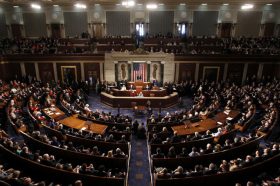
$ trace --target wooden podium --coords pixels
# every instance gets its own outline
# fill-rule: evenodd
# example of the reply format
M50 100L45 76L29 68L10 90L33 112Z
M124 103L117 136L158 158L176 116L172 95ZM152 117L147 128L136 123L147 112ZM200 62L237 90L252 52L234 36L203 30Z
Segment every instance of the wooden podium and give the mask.
M134 87L141 86L143 90L146 86L147 84L149 87L153 84L150 82L137 81L135 82L129 82L128 81L127 86L130 87L130 85L136 86Z
M141 91L142 92L143 87L141 86L136 86L136 92L138 95Z

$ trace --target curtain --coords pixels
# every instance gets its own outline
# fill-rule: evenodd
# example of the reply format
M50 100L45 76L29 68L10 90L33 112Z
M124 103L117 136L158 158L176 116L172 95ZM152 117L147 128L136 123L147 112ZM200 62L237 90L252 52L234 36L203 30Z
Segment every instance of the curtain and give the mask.
M116 36L130 36L130 12L128 11L107 11L106 14L106 21L107 35Z
M174 12L172 11L153 11L149 12L149 34L157 34L162 33L160 34L166 35L169 33L173 33L174 23Z
M88 27L87 12L64 12L64 17L65 31L65 35L71 37L81 36L82 33L88 31Z
M260 29L261 20L262 16L262 12L254 11L239 11L237 15L237 23L236 32L235 36L242 36L251 37L251 36L255 37L259 35Z
M24 23L25 33L27 37L36 37L47 36L46 18L45 13L24 13L23 16Z
M6 24L5 16L2 12L2 14L0 14L0 38L4 38L8 37L8 34Z
M194 11L193 20L193 35L196 36L211 36L216 35L216 31L218 16L219 11Z

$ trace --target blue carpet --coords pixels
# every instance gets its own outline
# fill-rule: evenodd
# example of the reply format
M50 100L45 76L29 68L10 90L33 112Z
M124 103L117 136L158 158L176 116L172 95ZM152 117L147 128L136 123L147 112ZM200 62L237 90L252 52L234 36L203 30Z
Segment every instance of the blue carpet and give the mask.
M151 180L150 171L151 169L149 164L147 140L141 140L134 136L132 136L131 145L131 150L129 167L128 184L130 186L147 186L151 185ZM100 96L94 94L90 94L88 101L91 109L97 109L101 110L105 112L110 112L115 115L119 112L116 108L112 108L106 105L102 104L100 100ZM186 108L189 109L192 104L192 100L188 98L183 98L183 102L186 107L182 107L174 106L166 109L162 109L162 114L166 114L167 111L171 113L178 110ZM120 114L130 115L133 119L137 119L139 123L145 122L144 123L146 127L147 115L142 115L135 117L133 113L132 109L120 109ZM156 109L152 111L156 116L160 110Z

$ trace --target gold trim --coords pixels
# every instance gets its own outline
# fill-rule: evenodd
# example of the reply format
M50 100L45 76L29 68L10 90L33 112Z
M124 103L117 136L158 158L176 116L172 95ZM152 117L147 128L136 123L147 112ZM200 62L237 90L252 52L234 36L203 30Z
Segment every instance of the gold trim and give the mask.
M77 83L77 67L75 66L61 66L61 79L64 83L64 69L71 68L75 70L75 80Z
M220 67L214 66L204 66L203 69L203 81L205 78L205 73L206 69L217 69L217 73L216 80L217 83L219 79Z

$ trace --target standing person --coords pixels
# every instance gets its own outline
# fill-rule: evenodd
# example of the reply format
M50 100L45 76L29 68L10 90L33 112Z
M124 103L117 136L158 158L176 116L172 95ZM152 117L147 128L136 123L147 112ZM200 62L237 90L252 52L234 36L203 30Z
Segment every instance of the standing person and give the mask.
M146 131L143 121L142 124L138 126L137 138L138 137L140 139L146 139Z
M138 129L139 125L138 121L136 119L133 123L132 130L133 128L133 133L136 134L137 134Z
M98 78L96 84L95 88L96 94L99 94L100 83Z

